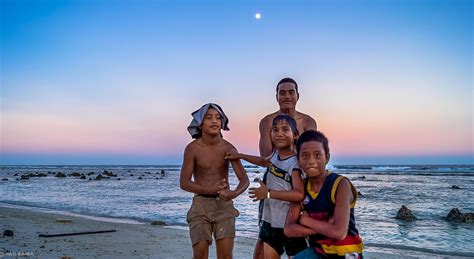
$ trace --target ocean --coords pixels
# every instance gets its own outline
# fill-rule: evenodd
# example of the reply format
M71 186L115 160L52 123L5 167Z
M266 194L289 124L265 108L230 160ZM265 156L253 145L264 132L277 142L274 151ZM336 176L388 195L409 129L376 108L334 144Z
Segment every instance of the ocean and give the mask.
M355 209L357 226L366 245L373 247L401 249L430 252L442 255L458 255L474 257L473 247L474 241L474 223L450 223L444 219L452 208L457 208L463 213L474 212L474 165L394 165L390 166L374 165L355 166L347 165L329 165L328 170L347 176L360 193ZM27 207L34 210L79 214L85 217L103 217L107 220L132 223L162 220L173 227L187 229L186 216L193 195L180 189L179 184L180 166L0 166L0 206ZM257 221L258 203L252 202L246 191L240 196L234 200L234 205L241 212L236 222L237 235L256 238L258 230ZM394 218L402 204L407 206L418 219L412 222L403 222ZM264 168L252 166L245 166L251 182L251 187L259 185L253 179L263 176ZM98 174L104 175L104 171L111 172L114 176L107 179L94 180ZM42 174L46 176L21 180L21 175L29 175ZM236 183L236 176L231 172L229 181L233 187ZM69 175L73 173L84 174L86 179ZM60 178L54 176L59 172L64 173L68 177Z

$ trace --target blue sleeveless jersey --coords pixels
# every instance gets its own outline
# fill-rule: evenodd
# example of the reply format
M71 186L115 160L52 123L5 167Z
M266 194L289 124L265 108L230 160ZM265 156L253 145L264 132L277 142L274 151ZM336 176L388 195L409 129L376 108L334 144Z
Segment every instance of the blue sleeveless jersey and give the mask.
M363 246L362 240L359 235L356 225L354 213L354 208L357 196L357 192L354 186L350 183L354 197L354 201L350 205L350 216L348 232L346 237L342 240L338 240L332 239L320 234L312 235L309 238L309 243L311 247L315 247L316 251L320 254L324 254L330 257L344 257L345 254L356 253L362 254ZM311 184L308 179L305 179L305 197L303 203L303 209L309 213L310 217L322 221L326 221L333 216L335 207L335 197L337 188L340 182L345 177L331 172L326 178L319 193L315 193L311 191Z

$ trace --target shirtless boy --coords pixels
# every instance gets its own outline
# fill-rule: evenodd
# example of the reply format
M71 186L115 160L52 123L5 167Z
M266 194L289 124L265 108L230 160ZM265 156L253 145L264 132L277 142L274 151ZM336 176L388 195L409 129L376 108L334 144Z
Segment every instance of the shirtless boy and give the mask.
M228 178L229 174L229 162L223 158L228 150L236 150L234 146L222 138L221 129L228 130L228 119L219 105L208 103L193 113L193 120L187 129L195 140L186 145L180 179L180 186L183 190L194 193L193 201L187 215L193 249L193 258L208 258L209 252L209 246L212 242L212 235L216 241L217 258L232 258L235 233L235 219L239 214L238 210L234 208L232 200L245 191L249 185L249 179L239 159L230 162L238 179L239 183L234 190L230 189Z
M263 157L267 157L273 152L274 148L272 145L270 134L272 126L272 122L275 117L280 114L285 114L290 116L296 120L298 132L303 132L309 130L316 130L317 126L316 121L310 116L296 110L296 105L299 99L298 85L294 79L290 78L283 78L278 83L276 87L276 99L279 105L279 110L267 115L261 119L259 126L260 136L260 140L259 144L260 154Z

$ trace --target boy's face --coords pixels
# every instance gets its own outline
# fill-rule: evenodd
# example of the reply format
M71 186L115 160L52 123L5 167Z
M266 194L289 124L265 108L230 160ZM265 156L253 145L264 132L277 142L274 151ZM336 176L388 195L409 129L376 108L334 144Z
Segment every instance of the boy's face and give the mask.
M215 109L211 108L206 112L203 121L201 125L202 132L204 133L204 132L210 135L220 134L221 126L222 125L221 116Z
M272 142L278 150L278 148L283 148L294 145L293 144L295 139L295 136L290 126L287 121L283 120L280 120L272 127L271 132L271 136Z
M295 84L290 82L285 82L287 83L283 83L278 86L277 99L279 105L281 109L294 109L298 100L298 93L296 92L296 88Z
M322 143L315 141L309 141L302 144L300 148L300 152L298 157L300 168L306 173L308 177L316 177L322 174L326 171L325 167L328 161L328 157L326 154Z

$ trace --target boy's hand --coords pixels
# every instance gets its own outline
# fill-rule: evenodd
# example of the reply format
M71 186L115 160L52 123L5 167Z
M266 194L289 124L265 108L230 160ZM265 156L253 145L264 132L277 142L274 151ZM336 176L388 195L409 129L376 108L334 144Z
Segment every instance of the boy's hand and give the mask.
M249 197L253 199L254 202L257 201L267 198L268 189L266 185L261 181L263 180L259 180L260 186L261 187L255 188L249 188L250 191L249 192L250 196Z
M222 181L217 182L212 186L211 187L212 191L213 189L213 193L215 193L219 194L219 191L226 189L228 189L228 184L226 183L226 179L224 179L226 178L222 179Z
M304 226L308 226L305 223L308 221L306 220L310 218L309 214L305 211L303 211L300 213L299 222L300 224Z
M225 157L224 158L228 160L235 160L240 159L239 153L234 150L230 150L225 153Z
M217 192L219 196L219 198L225 201L227 201L231 200L236 197L235 192L234 192L229 189L224 189Z

